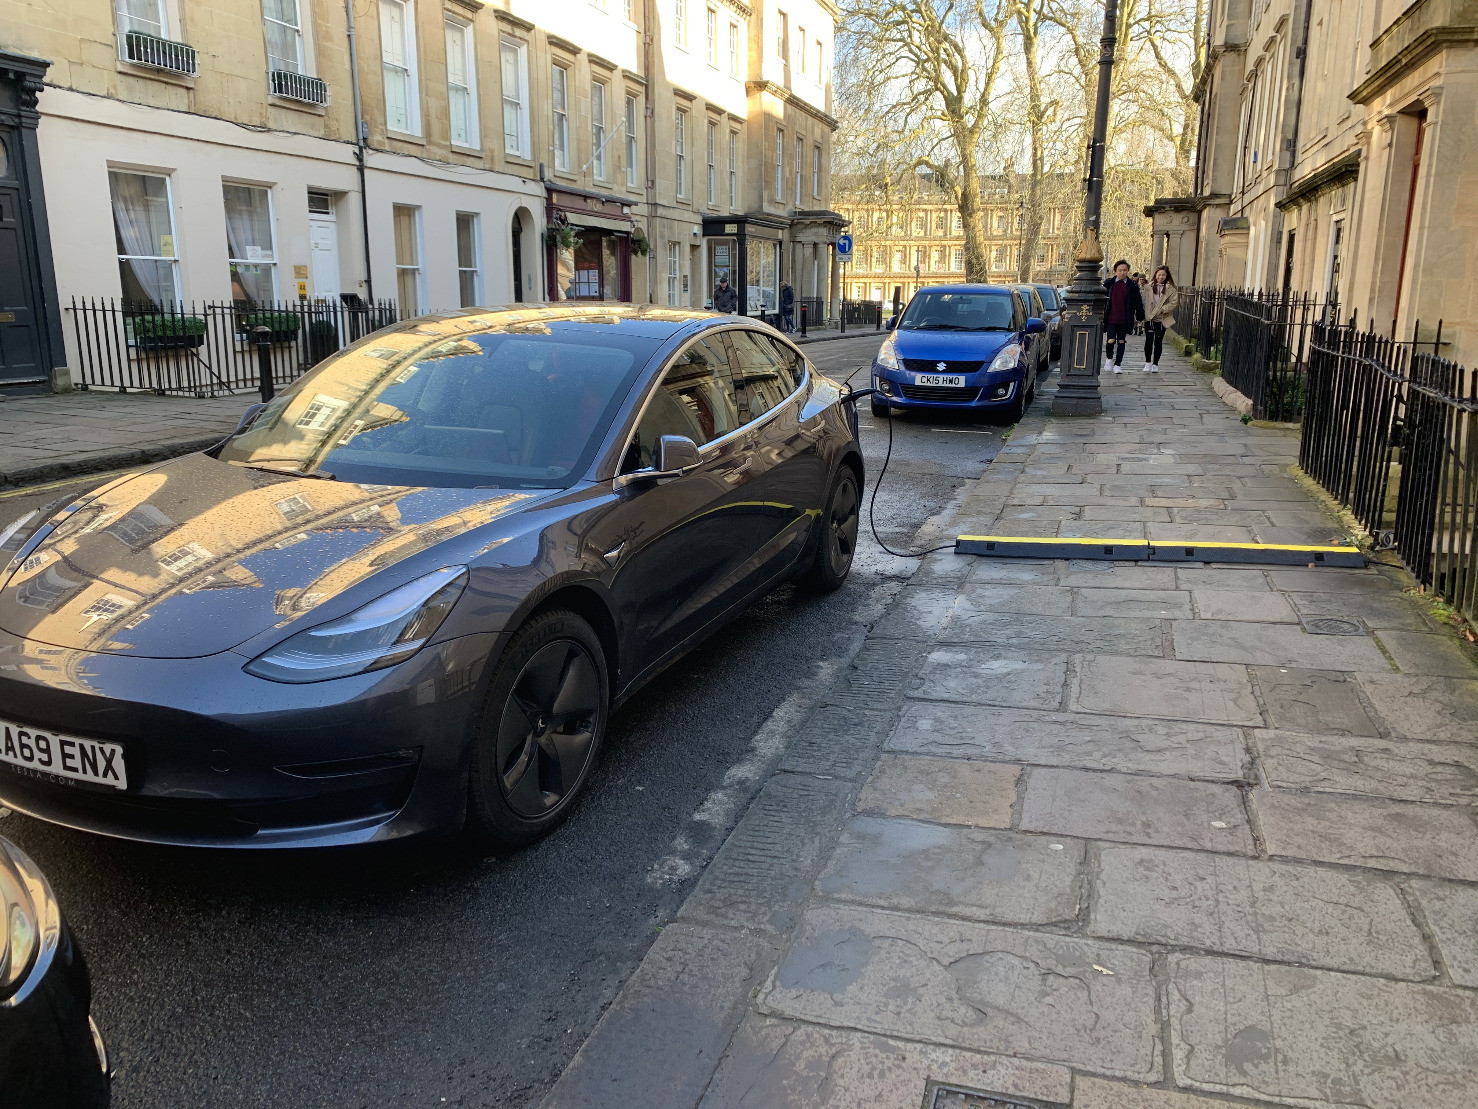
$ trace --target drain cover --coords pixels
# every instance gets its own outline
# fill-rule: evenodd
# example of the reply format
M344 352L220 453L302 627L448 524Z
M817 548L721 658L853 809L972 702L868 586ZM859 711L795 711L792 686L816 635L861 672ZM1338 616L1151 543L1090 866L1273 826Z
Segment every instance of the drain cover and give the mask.
M1366 634L1363 628L1355 621L1337 618L1319 618L1304 620L1304 628L1308 633L1318 635L1357 636Z
M1012 1096L945 1085L930 1081L926 1087L924 1103L924 1109L1068 1109L1067 1104Z

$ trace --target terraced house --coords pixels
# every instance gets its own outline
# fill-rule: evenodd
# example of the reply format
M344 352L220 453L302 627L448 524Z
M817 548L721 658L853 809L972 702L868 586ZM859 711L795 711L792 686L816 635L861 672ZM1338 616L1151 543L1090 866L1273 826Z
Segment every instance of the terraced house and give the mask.
M774 310L783 278L825 299L836 281L831 246L843 225L830 208L832 5L828 0L749 5L741 0L81 0L66 5L0 0L0 274L0 390L37 390L66 383L92 341L72 315L74 298L99 298L132 311L215 305L239 321L244 309L393 302L399 316L470 305L576 298L703 306L719 271L731 273L747 311Z
M1405 5L1377 0L1211 0L1208 27L1208 63L1195 88L1202 110L1194 195L1157 200L1145 213L1154 219L1156 261L1167 260L1184 284L1291 290L1338 302L1342 311L1411 341L1420 322L1426 340L1443 321L1443 356L1470 363L1478 358L1478 208L1472 200L1478 153L1471 137L1478 122L1478 24L1473 3L1462 0L1421 0Z

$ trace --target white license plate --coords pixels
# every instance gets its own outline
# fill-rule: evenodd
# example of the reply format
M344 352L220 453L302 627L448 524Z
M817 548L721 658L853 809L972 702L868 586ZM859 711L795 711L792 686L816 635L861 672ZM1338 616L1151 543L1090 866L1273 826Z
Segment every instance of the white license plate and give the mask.
M122 748L119 744L72 737L0 720L0 761L47 774L112 787L119 790L128 788Z
M950 387L963 387L965 383L964 375L919 374L917 378L917 384L923 386Z

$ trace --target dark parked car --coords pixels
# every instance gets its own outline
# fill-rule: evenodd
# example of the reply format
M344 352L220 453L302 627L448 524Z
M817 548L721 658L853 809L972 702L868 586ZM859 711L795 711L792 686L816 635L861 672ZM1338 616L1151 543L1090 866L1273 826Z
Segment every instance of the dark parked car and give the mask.
M1006 285L935 285L917 291L901 315L887 323L891 333L876 354L872 368L872 414L885 417L891 409L966 409L1018 421L1036 388L1040 362L1030 343L1046 329L1041 320L1027 315L1023 296Z
M0 1104L7 1109L101 1109L110 1103L106 1051L89 1014L91 994L88 971L80 949L62 917L57 900L41 871L19 848L0 837Z
M1014 284L1010 286L1022 296L1027 317L1042 319L1044 326L1043 334L1030 336L1029 345L1030 351L1038 360L1037 368L1040 374L1050 374L1053 355L1051 345L1052 325L1041 294L1035 285L1027 284Z
M124 477L0 538L0 549L14 552L0 582L0 801L26 813L77 828L154 842L255 847L360 843L464 827L485 844L526 843L562 819L588 775L614 705L754 599L790 578L835 589L849 573L864 473L850 403L780 335L757 322L668 308L601 306L527 306L424 317L372 335L312 370L218 447Z
M1039 283L1033 286L1039 294L1043 309L1043 318L1047 325L1050 342L1050 358L1054 361L1061 357L1063 313L1065 304L1057 287L1051 284Z

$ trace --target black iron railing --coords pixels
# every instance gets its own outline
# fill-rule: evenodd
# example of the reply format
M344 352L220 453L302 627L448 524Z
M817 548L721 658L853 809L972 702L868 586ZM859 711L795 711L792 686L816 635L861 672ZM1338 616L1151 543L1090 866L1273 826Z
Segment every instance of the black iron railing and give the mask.
M870 300L845 300L841 300L841 319L846 326L878 326L881 320L884 306L882 302Z
M1300 452L1300 466L1352 512L1380 546L1393 548L1414 577L1471 619L1478 619L1478 373L1441 357L1441 325L1434 340L1403 342L1355 326L1315 323L1311 331Z
M1221 371L1223 379L1252 401L1252 413L1255 418L1277 421L1297 421L1303 413L1308 347L1316 323L1337 321L1338 305L1307 294L1287 293L1242 293L1225 296L1221 336Z
M1221 358L1220 345L1227 291L1217 287L1181 289L1175 315L1174 330L1183 338L1192 342L1203 357L1215 361Z
M74 298L69 310L76 344L76 361L71 367L74 386L83 389L101 388L199 396L210 396L257 390L259 383L259 356L253 345L256 327L269 327L273 382L285 386L321 360L370 333L398 321L398 311L393 300L355 307L338 302L293 301L271 304L197 303L162 306L134 304L103 298Z

